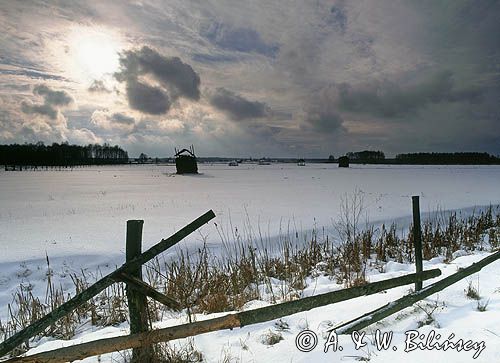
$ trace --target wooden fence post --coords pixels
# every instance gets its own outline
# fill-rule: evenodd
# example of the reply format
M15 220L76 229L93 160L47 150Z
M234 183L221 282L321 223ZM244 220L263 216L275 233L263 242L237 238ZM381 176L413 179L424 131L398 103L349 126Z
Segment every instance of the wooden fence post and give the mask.
M136 258L131 261L126 263L116 270L105 276L90 286L85 290L77 294L72 298L53 310L49 313L0 343L0 358L30 338L42 332L50 325L87 301L102 291L113 283L122 281L121 274L140 267L147 262L174 245L187 236L215 217L214 211L210 210L168 238L163 239Z
M130 322L130 333L133 334L149 331L149 323L147 307L147 301L146 296L131 287L127 284L127 291L126 289L129 310ZM127 220L126 248L126 262L129 262L141 254L142 240L143 220ZM146 362L151 361L152 351L150 347L134 348L132 354L132 362ZM142 265L129 271L130 275L142 281Z
M422 261L422 251L421 230L420 215L419 200L419 196L412 196L413 218L413 235L414 243L415 257L416 273L421 272L423 268ZM422 289L422 280L415 282L415 291L418 291Z

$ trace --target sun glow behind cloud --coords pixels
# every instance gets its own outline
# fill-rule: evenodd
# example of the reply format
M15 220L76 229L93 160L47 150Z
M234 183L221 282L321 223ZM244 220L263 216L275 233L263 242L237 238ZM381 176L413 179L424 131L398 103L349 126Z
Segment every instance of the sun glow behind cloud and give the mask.
M89 83L97 79L111 78L112 74L118 70L119 64L119 53L125 46L123 41L118 33L103 27L90 27L78 26L71 29L68 35L67 45L65 48L67 71L73 76L82 82Z
M58 132L47 137L42 128L31 127L34 118L49 122L64 115L69 129L89 129L98 137L109 138L129 149L131 154L143 152L163 154L165 143L174 140L178 144L195 144L200 153L226 156L229 150L249 155L257 149L268 155L285 156L316 157L370 148L381 149L388 155L418 151L487 151L497 154L499 142L498 103L500 92L495 74L495 59L500 59L498 43L500 2L479 6L473 0L432 2L356 1L321 0L313 2L268 1L256 0L239 7L230 6L224 1L147 1L143 7L134 2L79 1L65 2L46 0L43 5L24 1L3 2L0 13L0 71L0 142L60 141ZM32 90L42 84L57 92L65 91L75 100L70 107L45 105L43 97ZM107 111L99 124L90 121L96 110Z

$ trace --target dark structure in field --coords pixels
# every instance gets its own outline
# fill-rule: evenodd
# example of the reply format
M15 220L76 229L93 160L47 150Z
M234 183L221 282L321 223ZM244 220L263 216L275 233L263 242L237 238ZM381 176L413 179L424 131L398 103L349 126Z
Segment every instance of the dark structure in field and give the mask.
M190 146L190 150L186 149L179 150L175 149L175 154L176 170L177 174L198 174L197 162L196 157L194 153L194 146Z
M349 167L349 158L346 156L341 156L343 157L339 157L338 162L338 166L341 167Z

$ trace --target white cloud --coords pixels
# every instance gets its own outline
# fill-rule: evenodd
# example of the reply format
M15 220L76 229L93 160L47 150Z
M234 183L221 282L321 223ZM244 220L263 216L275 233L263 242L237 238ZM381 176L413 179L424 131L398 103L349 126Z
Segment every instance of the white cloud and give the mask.
M351 151L351 147L389 149L398 152L414 147L397 134L404 122L405 131L417 137L429 137L429 148L460 150L466 145L484 147L487 152L500 152L491 135L500 135L498 98L500 93L495 66L500 58L498 43L500 5L475 6L473 1L403 1L381 0L296 2L259 0L237 4L229 0L174 0L166 2L146 0L140 6L135 3L93 1L61 5L49 1L45 8L25 2L11 2L3 6L0 21L2 57L0 61L0 96L3 100L0 136L5 140L21 141L33 138L69 137L71 129L91 131L95 137L116 142L137 150L146 142L151 151L161 153L165 144L199 144L198 151L213 154L234 150L249 155L256 147L282 155L289 155L290 150L304 150L304 156ZM150 114L146 116L130 109L126 83L118 84L111 74L84 82L67 69L67 57L74 53L71 47L63 47L69 31L76 23L83 30L95 26L114 36L118 50L141 49L144 45L159 52L142 58L149 74L136 78L152 87L162 87L169 97L153 92L164 105L147 104ZM245 104L238 96L256 105L265 104L272 112L248 114L261 116L234 123L231 119L232 107L224 113L209 104L210 96L218 88L229 90L240 107ZM413 99L406 86L410 78L421 82L424 77L446 69L453 75L453 92L440 100L436 94ZM172 80L167 67L157 67L178 57L200 77L200 85L176 84L184 90L199 89L190 100L180 98L160 81ZM26 87L46 82L52 90L64 90L76 100L71 114L60 104L46 103L40 96L27 96ZM351 86L348 101L362 102L356 107L334 99L326 106L313 100L330 86L344 84ZM444 134L455 135L452 141L444 143L438 133L427 133L429 119L440 124ZM381 85L384 95L378 95L376 85L391 84L402 93L398 98ZM447 122L456 115L456 99L468 99L461 104L460 122ZM478 119L490 131L488 135L472 126ZM371 85L372 95L363 94L363 85ZM393 97L401 105L392 113ZM66 126L56 127L50 118L59 123L66 121ZM144 99L133 104L144 110ZM147 68L145 64L152 59L160 60ZM92 64L92 54L83 58ZM464 92L475 88L479 92Z

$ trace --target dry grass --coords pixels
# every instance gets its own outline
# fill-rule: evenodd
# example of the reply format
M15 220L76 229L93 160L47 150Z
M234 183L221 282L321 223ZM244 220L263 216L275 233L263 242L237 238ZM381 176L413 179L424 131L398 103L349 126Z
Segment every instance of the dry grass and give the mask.
M270 330L269 331L261 336L261 343L265 345L274 345L278 343L282 340L284 339L281 333L277 332L274 332Z
M489 303L489 299L485 301L478 300L477 302L477 306L476 309L480 312L485 312L487 309Z
M148 363L195 363L203 361L203 354L195 348L192 338L188 338L185 343L181 345L179 344L175 345L167 343L160 343L152 345L152 354L147 359ZM131 363L143 363L145 357L133 357L132 350L127 350L119 353L122 362Z
M480 294L479 293L479 286L477 288L474 286L472 281L469 281L468 285L466 289L464 289L464 294L465 292L466 297L470 299L479 301L481 298ZM479 285L479 281L478 280L478 285Z
M306 278L313 275L324 274L348 286L356 286L366 283L366 271L387 261L412 262L414 258L411 231L399 232L395 223L387 227L359 229L359 222L362 209L362 201L357 196L345 199L342 209L344 217L336 226L341 240L334 241L324 234L320 238L315 231L307 243L299 243L298 233L282 233L278 244L271 248L261 236L248 236L245 240L236 232L230 236L220 232L225 253L214 255L204 246L191 255L184 251L180 251L176 260L168 261L158 257L144 267L144 279L155 288L180 302L184 313L192 320L195 313L208 313L238 310L251 300L264 299L274 303L299 298L306 285ZM424 260L443 255L450 260L454 251L461 250L471 251L499 248L500 232L500 217L499 208L490 208L462 219L454 213L446 217L437 217L423 223L422 236ZM128 319L128 309L124 283L113 285L47 329L43 334L66 339L71 338L79 325L89 322L94 325L103 326L118 324ZM34 296L30 285L20 285L8 307L9 319L0 323L0 339L3 340L32 323L69 299L62 287L54 285L49 261L47 257L47 286L45 299ZM82 271L71 276L76 294L102 276L90 276ZM162 320L169 311L164 305L148 300L151 320Z

